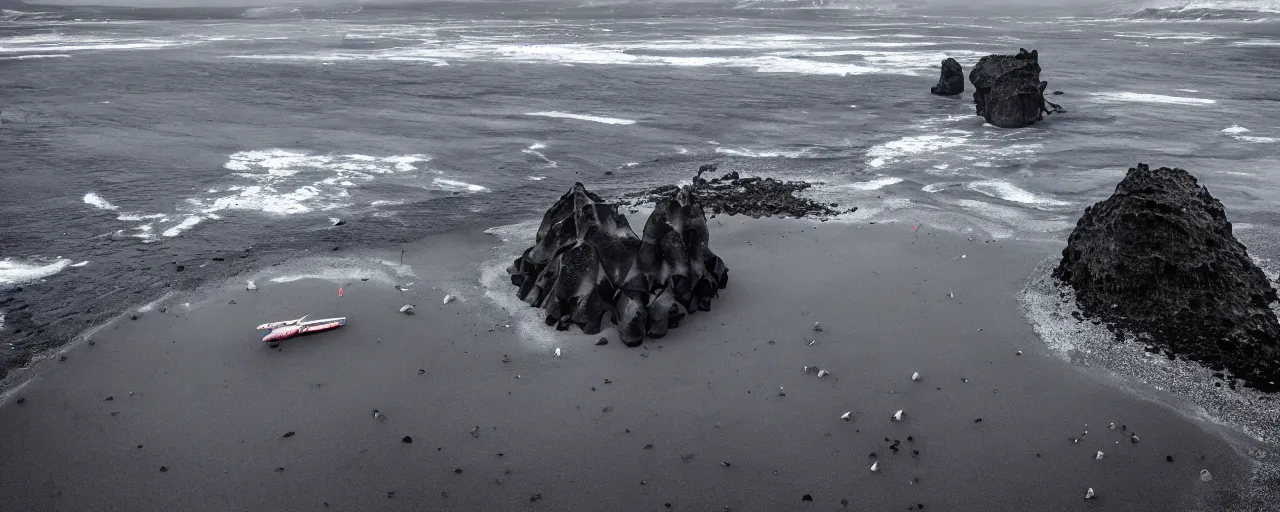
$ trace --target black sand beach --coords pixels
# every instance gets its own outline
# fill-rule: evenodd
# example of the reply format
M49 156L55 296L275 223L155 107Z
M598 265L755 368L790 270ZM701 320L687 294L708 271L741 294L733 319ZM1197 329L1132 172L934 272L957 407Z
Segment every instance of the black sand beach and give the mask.
M66 350L22 373L31 381L6 391L0 410L0 508L7 510L730 510L735 511L842 510L927 510L1274 510L1274 503L1249 503L1251 442L1209 421L1124 391L1103 372L1066 364L1048 350L1019 310L1018 293L1037 264L1061 246L1020 241L975 239L901 223L875 224L716 217L709 220L712 247L729 265L732 279L708 311L692 315L666 337L632 349L573 332L557 333L516 301L501 269L533 240L529 225L500 230L461 229L405 246L403 267L397 254L347 251L270 268L255 278L257 292L237 280L193 297L172 296L133 321L126 315ZM349 317L345 328L266 347L253 325L304 315ZM415 316L396 312L405 303L417 305ZM830 371L823 378L803 370L806 365ZM297 275L320 276L286 282L271 279Z

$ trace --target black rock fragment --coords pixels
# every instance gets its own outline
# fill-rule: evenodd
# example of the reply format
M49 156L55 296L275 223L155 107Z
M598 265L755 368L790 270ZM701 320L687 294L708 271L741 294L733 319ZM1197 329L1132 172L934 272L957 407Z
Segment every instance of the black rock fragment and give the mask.
M160 472L167 472L168 470L167 466L161 466L159 469Z
M974 97L976 113L992 125L1003 128L1019 128L1029 126L1043 119L1043 113L1066 112L1061 107L1046 100L1043 93L1048 83L1040 81L1040 67L1038 61L1038 51L1021 49L1017 55L990 55L983 57L971 71L969 77L975 88Z
M600 346L607 345L609 340L605 337L600 337L595 344L596 346Z
M616 204L610 204L578 183L546 212L534 244L508 270L520 300L546 311L546 323L562 331L575 324L586 334L599 334L606 313L616 326L623 344L637 347L646 336L659 337L678 325L686 314L710 310L711 299L727 284L727 267L709 248L705 216L692 188L681 189L674 197L660 201L647 221L641 238L636 236Z
M1087 314L1098 317L1116 329L1119 340L1121 329L1145 336L1141 341L1155 346L1170 355L1181 355L1214 370L1228 370L1233 377L1256 389L1271 392L1280 390L1280 324L1269 306L1277 300L1277 292L1234 235L1222 204L1186 170L1138 166L1130 169L1109 198L1086 209L1069 238L1054 276L1075 288L1078 307Z
M806 494L802 496L801 500L803 501L807 501L811 502L815 500L813 498L810 494Z
M402 439L402 443L408 444L412 444L413 440L411 436L404 436Z
M964 92L965 77L962 66L953 58L948 58L941 62L941 74L937 85L931 88L931 93L937 95L949 96L958 95Z
M1166 459L1164 459L1168 462L1174 462L1174 459L1172 455L1166 455Z
M286 432L282 437L284 438L288 438L292 437L297 434L293 431L288 431L290 432Z
M532 502L538 502L542 500L543 499L541 494L540 493L536 493L536 494L531 495L529 501Z

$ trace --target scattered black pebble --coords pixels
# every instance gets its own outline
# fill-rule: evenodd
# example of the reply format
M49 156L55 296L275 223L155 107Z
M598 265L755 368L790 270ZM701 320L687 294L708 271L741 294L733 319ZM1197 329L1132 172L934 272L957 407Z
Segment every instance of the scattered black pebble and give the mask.
M232 300L231 300L227 303L230 305L235 305L237 304L236 301Z
M413 442L411 436L404 436L402 439L402 443L404 443L408 444Z
M88 343L88 345L92 346L96 345L96 341L92 340L89 340Z
M160 472L167 472L168 470L167 466L161 466L159 469Z
M286 433L281 437L286 438L292 437L297 434L293 431L290 431Z
M1172 455L1166 455L1166 459L1164 459L1168 462L1174 462L1174 457L1173 459Z
M114 397L113 396L109 396L105 398L104 401L113 401L114 399Z
M612 384L612 381L609 379L605 379L604 382L606 384Z
M59 357L59 361L64 362L68 359L66 355L62 355Z
M873 459L877 457L877 454L873 452L869 454L869 458L871 458Z
M846 508L849 502L847 498L842 498L840 502L841 506Z
M418 375L421 375L425 374L425 369L422 369L418 370Z
M982 422L982 418L978 418L973 421L976 423L980 423Z
M913 442L913 436L908 436L907 441L909 442Z
M176 267L176 271L179 272L181 272L185 270L185 266L183 265L177 265Z
M596 391L596 388L594 387L589 388L592 390L590 391L594 391L592 392Z
M504 453L497 453L496 455L499 457L503 457L504 455Z
M529 501L532 502L538 502L542 500L542 494L538 493L536 494L531 495Z
M918 457L920 453L918 450L913 450L912 453L913 456L917 456Z
M721 464L722 466L727 467L731 467L731 463L727 461L722 461Z
M600 346L607 345L609 340L605 337L601 337L595 344L595 345Z
M454 471L455 474L460 474L464 471L460 468L455 468Z
M135 314L130 316L131 320L135 320L135 322L138 318L138 315Z
M1040 453L1036 453L1035 456L1036 458L1040 458L1041 456L1041 454Z
M142 449L144 445L140 444L138 445L137 446L138 449Z
M812 496L810 494L806 494L802 496L801 500L804 501L808 501L810 502L814 501Z
M340 250L340 247L338 246L336 246L332 248L332 251L336 251Z
M653 448L655 446L652 444L646 444L643 448L643 449L648 450Z
M604 408L603 408L602 412L607 413L611 411L613 407L609 406Z
M221 262L225 261L225 258L219 257L215 257L211 259L216 262Z
M275 471L279 473L281 473L286 469L283 467L277 467Z
M664 503L664 507L669 509L672 508L672 504L668 502L669 503Z
M1127 426L1125 425L1121 425L1121 430L1123 431L1127 430Z
M395 492L393 491L388 491L387 494L387 498L390 499L394 498Z
M18 397L16 401L17 404L21 404L25 403L26 400L25 397Z

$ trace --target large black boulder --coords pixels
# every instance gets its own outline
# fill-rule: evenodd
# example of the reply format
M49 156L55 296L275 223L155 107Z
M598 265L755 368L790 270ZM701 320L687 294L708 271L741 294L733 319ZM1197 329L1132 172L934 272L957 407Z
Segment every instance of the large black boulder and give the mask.
M712 298L728 284L727 267L709 248L709 234L702 209L697 203L693 188L686 187L673 197L658 201L644 228L642 237L637 237L616 204L607 203L578 183L547 211L537 233L535 245L524 252L508 270L521 300L545 310L547 323L563 330L574 324L587 334L597 334L603 329L602 320L606 313L617 326L621 340L629 346L639 345L646 335L658 338L677 325L685 315L698 310L709 311Z
M991 55L983 57L971 71L969 77L975 89L974 98L977 114L994 126L1005 128L1019 128L1028 126L1043 119L1043 113L1066 112L1061 107L1046 100L1043 95L1048 83L1040 80L1040 67L1038 61L1038 51L1021 49L1018 55Z
M1075 288L1079 309L1118 328L1145 335L1146 341L1164 349L1169 356L1181 355L1216 370L1224 370L1251 387L1272 392L1280 390L1280 325L1269 305L1277 300L1277 293L1241 243L1236 240L1222 204L1183 169L1152 169L1140 163L1118 184L1113 196L1088 208L1070 236L1054 276Z
M948 58L941 62L941 75L939 79L938 84L931 88L931 93L936 95L951 96L958 95L964 92L965 77L962 66L953 58Z

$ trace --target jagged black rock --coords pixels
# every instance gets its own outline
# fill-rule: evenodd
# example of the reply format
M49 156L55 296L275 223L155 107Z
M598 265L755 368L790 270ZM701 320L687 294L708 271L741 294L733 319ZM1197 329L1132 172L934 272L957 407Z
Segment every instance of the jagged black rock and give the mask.
M691 312L710 309L711 299L728 284L727 267L709 248L705 215L691 187L679 190L674 197L659 200L645 225L642 237L637 237L617 204L610 204L578 182L547 211L537 233L535 245L524 252L508 270L519 299L546 311L546 322L562 330L577 324L586 335L602 332L604 314L610 314L624 344L637 347L646 336L661 337Z
M964 90L965 78L962 66L953 58L947 58L941 62L941 72L938 84L931 88L931 93L936 95L951 96L962 94Z
M1163 168L1153 170L1141 163L1118 184L1113 196L1086 209L1070 237L1054 276L1075 288L1079 309L1116 327L1148 336L1148 342L1160 347L1171 357L1180 355L1214 369L1228 371L1248 386L1268 392L1280 391L1280 325L1269 306L1277 300L1277 292L1234 235L1222 204L1186 170Z
M1040 67L1038 63L1038 51L1021 49L1017 55L990 55L983 57L971 71L969 77L975 89L974 100L977 114L994 126L1005 128L1019 128L1029 126L1043 119L1042 113L1064 113L1062 107L1046 100L1043 95L1048 83L1040 80Z
M693 181L693 188L699 204L714 214L746 215L758 218L763 216L826 217L857 211L856 207L840 210L838 203L822 203L795 194L809 188L814 184L801 181L783 181L770 178L749 177L743 178L736 172L731 172L719 178L703 179L702 174L716 172L716 164L706 164L701 166ZM624 201L631 205L654 203L675 198L682 189L674 185L665 185L622 196Z

